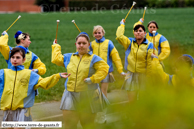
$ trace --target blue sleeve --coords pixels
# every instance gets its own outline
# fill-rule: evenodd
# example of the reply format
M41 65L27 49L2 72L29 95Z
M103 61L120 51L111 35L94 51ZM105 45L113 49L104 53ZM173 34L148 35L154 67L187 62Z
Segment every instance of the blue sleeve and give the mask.
M101 60L104 60L102 58L94 54L94 55L91 62L93 64Z
M39 58L37 55L32 52L32 62L33 62Z
M109 51L109 56L112 51L114 47L114 45L112 41L110 39L109 41L109 45L108 43L109 47L108 45Z
M0 101L3 93L4 87L4 70L2 68L0 71Z
M92 44L92 42L90 42L89 50L92 51L93 51Z
M147 51L150 49L153 49L154 48L153 43L150 42L148 46Z
M31 72L29 83L29 87L28 91L30 91L33 89L31 88L35 88L33 87L37 84L40 77L41 76L36 73L32 71Z
M167 40L163 35L160 37L159 44L165 41L167 41Z
M131 37L127 38L129 39L132 44L132 41L135 39Z
M38 59L38 56L32 52L32 59L29 69L33 69L33 62Z
M67 70L67 65L69 64L71 57L73 53L66 53L68 54L64 54L64 65Z
M35 94L34 86L37 84L40 77L38 74L32 71L31 70L30 80L29 81L27 95L28 97L23 100L24 107L30 107L34 104Z

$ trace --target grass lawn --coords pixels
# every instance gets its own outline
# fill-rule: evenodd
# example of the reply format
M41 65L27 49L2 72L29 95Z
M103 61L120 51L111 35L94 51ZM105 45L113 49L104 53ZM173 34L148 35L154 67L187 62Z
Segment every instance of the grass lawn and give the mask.
M75 26L71 21L74 20L81 31L85 31L90 35L91 41L95 39L92 36L93 25L102 25L106 31L105 38L112 40L118 50L123 62L124 60L124 49L116 40L116 30L120 23L121 19L125 17L128 11L129 10L112 10L110 11L97 11L75 12L70 12L68 13L64 12L42 13L34 14L22 13L4 14L0 14L0 32L2 32L8 28L19 15L23 16L12 26L12 27L8 32L9 36L9 40L8 44L13 47L15 46L15 42L14 35L17 30L20 30L24 32L28 32L31 36L31 40L32 42L29 49L37 55L46 64L47 70L46 74L42 77L45 77L55 73L61 72L65 72L67 70L63 67L59 67L51 63L51 46L55 37L56 31L56 20L60 20L58 31L58 42L62 47L62 53L76 52L75 43L75 38L79 33ZM167 72L171 73L170 65L174 56L178 56L184 53L194 55L193 49L194 43L194 16L194 8L176 8L156 9L152 9L148 8L145 17L144 25L147 26L147 24L150 20L154 20L158 23L159 27L158 32L165 36L168 40L170 44L172 49L170 57L164 61L166 68ZM63 93L65 79L61 79L57 85L52 88L48 90L39 89L40 94L36 98L36 102L58 100L60 100ZM144 10L132 10L128 17L126 21L126 26L125 35L129 37L133 37L132 28L134 23L138 21L142 16ZM109 85L109 90L117 88L120 88L124 79L119 75L115 68L114 74L117 80L115 83ZM7 65L1 53L0 56L0 68L6 68Z

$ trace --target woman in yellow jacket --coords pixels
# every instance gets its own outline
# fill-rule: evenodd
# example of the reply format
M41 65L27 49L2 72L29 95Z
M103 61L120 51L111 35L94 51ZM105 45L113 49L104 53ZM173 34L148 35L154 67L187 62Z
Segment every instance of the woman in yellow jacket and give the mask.
M101 58L90 51L88 51L90 45L88 33L82 32L76 37L76 43L77 53L67 53L63 55L61 53L61 46L54 41L52 48L52 63L56 64L56 65L65 67L68 73L71 73L71 76L66 80L65 85L65 90L62 97L60 109L63 110L65 128L76 129L78 121L80 120L81 124L84 128L90 125L93 126L96 113L103 110L102 100L106 99L105 96L102 96L99 87L98 83L99 83L106 77L108 73L109 67L105 61Z
M101 81L101 89L105 96L107 97L107 93L108 87L109 82L111 82L111 78L113 78L113 73L112 75L113 70L113 66L112 62L116 65L117 71L122 75L124 74L123 69L123 67L119 54L112 41L108 39L105 39L104 34L105 36L105 31L102 26L98 25L96 26L94 26L93 33L94 38L95 36L95 40L91 42L90 47L89 47L92 52L97 55L101 57L109 66L109 73L106 78Z
M16 41L17 46L21 46L25 47L27 51L25 57L26 55L26 59L23 65L24 65L25 69L30 69L35 72L39 74L40 75L44 75L46 72L46 67L44 63L43 64L37 55L36 55L27 48L29 47L31 43L30 39L30 35L26 33L24 33L21 31L17 31L14 37ZM4 35L0 37L0 51L4 57L6 61L8 64L8 69L11 65L11 64L9 56L10 52L12 49L12 47L8 46L8 35L5 31L1 34Z
M175 74L174 75L170 75L164 72L164 71L161 64L160 64L158 56L152 54L153 59L152 64L152 75L153 77L157 77L158 83L164 83L162 84L167 86L169 85L173 86L175 88L181 88L185 89L187 87L185 86L194 87L194 79L192 75L192 73L194 61L193 57L189 55L185 54L179 57L175 63L175 72L174 70Z
M31 115L30 112L30 108L33 106L35 97L35 90L40 87L44 89L48 89L52 87L58 82L61 77L66 78L70 75L65 75L68 73L65 73L55 74L49 77L45 78L40 77L38 74L28 69L24 69L24 68L23 64L26 58L25 57L25 51L27 50L19 47L16 47L11 50L10 57L10 61L12 65L9 69L4 69L0 70L0 109L4 111L3 121L32 121Z
M21 46L25 48L26 50L26 59L24 63L23 64L25 69L29 69L39 74L40 75L44 75L46 72L46 67L44 63L39 59L39 57L29 50L28 47L29 47L31 43L30 39L30 35L21 31L17 31L14 37L16 41L17 46ZM4 57L8 65L8 68L11 68L12 65L10 59L10 55L9 57L10 52L13 48L9 46L8 45L8 36L7 32L4 31L2 34L3 36L0 37L0 51ZM35 94L38 95L38 90L36 90Z
M142 25L136 25L133 30L134 30L134 34L135 38L127 37L124 35L125 27L124 23L124 19L121 19L123 20L119 23L121 24L118 28L116 34L117 37L116 38L120 44L124 46L125 52L125 68L128 72L126 76L126 79L122 89L124 89L128 91L128 94L129 102L131 102L137 99L138 99L139 91L140 91L144 90L145 86L145 82L146 78L145 77L150 73L151 67L151 55L153 52L153 43L149 42L145 37L146 32L145 31L145 27Z
M158 24L154 21L150 21L147 26L148 27L148 31L149 31L146 35L146 39L151 42L153 42L153 35L152 31L156 31L155 38L155 43L154 45L156 49L158 52L158 57L160 62L162 63L163 60L167 58L170 54L170 46L168 40L162 35L157 32L158 28L159 30ZM138 22L134 24L134 28L137 24L143 24L144 19L142 17Z

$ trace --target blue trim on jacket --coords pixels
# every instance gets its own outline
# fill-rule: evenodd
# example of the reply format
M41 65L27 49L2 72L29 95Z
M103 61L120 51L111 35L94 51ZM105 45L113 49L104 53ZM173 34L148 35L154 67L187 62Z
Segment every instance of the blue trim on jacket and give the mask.
M77 53L67 53L63 55L64 57L64 65L67 70L67 67L70 62L72 55L75 56L75 55L79 55L79 52L75 52ZM66 90L67 88L67 86L68 78L67 78L64 85L65 87ZM92 55L93 54L92 51L88 51L88 53L86 54Z
M2 68L0 71L0 102L1 102L1 98L3 93L4 87L4 70ZM1 105L1 103L0 104ZM1 106L0 106L0 107L1 107Z
M35 97L35 93L34 86L37 84L40 77L37 73L33 72L31 72L30 79L29 78L28 89L27 96L23 101L25 109L26 108L32 107L34 104Z
M99 40L95 39L95 40L97 43L101 43L105 41L105 37L104 36Z

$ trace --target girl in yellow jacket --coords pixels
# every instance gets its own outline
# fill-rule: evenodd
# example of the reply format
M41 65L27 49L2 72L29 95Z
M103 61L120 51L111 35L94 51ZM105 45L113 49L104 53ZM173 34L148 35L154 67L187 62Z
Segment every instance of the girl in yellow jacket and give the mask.
M149 31L146 35L146 39L151 42L153 42L153 35L152 31L156 31L155 38L155 47L158 52L158 57L160 62L161 62L165 59L170 55L170 46L168 40L162 35L157 32L158 28L159 30L158 24L154 21L150 21L147 26L148 27L148 31ZM137 24L143 24L144 19L142 17L138 22L134 24L134 28Z
M93 125L95 116L97 112L102 111L103 108L102 101L106 97L99 94L101 94L98 84L107 76L109 68L108 64L101 58L90 51L88 51L90 45L88 33L82 32L76 37L76 43L77 53L67 53L63 55L61 53L61 46L54 42L52 46L52 63L56 64L56 65L65 67L68 73L71 73L71 76L66 80L65 85L65 90L62 97L60 109L63 110L64 122L65 126L72 129L77 128L77 124L80 119L81 124L85 129L87 125Z
M123 69L123 67L119 54L112 41L108 39L105 39L104 34L105 36L105 31L102 26L98 25L96 26L94 26L93 33L94 38L95 36L95 40L91 42L90 47L89 47L92 52L97 55L101 57L109 66L109 73L106 78L101 81L101 89L105 96L107 97L107 93L108 87L109 82L111 82L111 78L113 78L113 73L112 75L113 70L113 66L112 62L116 65L117 71L122 75L124 74Z
M152 64L152 75L153 77L157 77L157 80L161 82L158 83L162 83L167 86L170 85L174 87L175 88L180 88L184 89L188 86L190 87L194 87L194 79L192 75L193 66L194 62L194 60L192 56L185 54L181 56L180 56L175 63L175 73L174 75L170 75L164 72L163 68L162 67L157 56L153 55L152 54L153 59Z
M40 75L44 75L46 72L46 67L44 63L43 64L37 55L36 55L28 49L31 43L30 39L30 35L21 31L17 31L14 37L16 41L17 46L21 46L25 47L27 51L26 52L26 59L23 65L24 65L25 69L30 69L39 74ZM8 68L12 67L11 66L10 58L9 56L10 52L12 49L12 47L8 46L8 34L4 31L2 34L4 35L0 37L0 51L4 57L6 61L8 64Z
M10 55L10 61L12 65L9 69L4 69L0 70L0 109L4 111L3 121L32 121L31 115L30 112L30 107L32 107L34 103L35 95L35 90L40 87L44 89L48 89L52 87L58 82L61 77L66 78L70 75L65 75L68 73L55 74L49 77L45 78L40 77L38 74L28 69L24 69L24 68L23 64L26 58L25 57L25 49L23 49L19 47L12 49Z
M40 75L44 75L46 72L46 67L44 63L39 59L39 57L29 50L28 47L29 47L31 43L30 39L30 35L21 31L17 31L14 37L16 40L16 42L17 46L21 46L25 48L26 50L26 55L25 53L26 58L25 62L23 64L25 69L29 69L39 74ZM2 34L3 36L0 37L0 51L4 57L8 65L8 68L11 68L12 65L10 59L10 55L9 57L10 52L13 48L9 46L8 45L8 36L7 32L4 31ZM37 89L35 93L36 95L38 94L38 90Z
M122 89L124 89L128 91L129 102L136 100L138 96L137 96L140 90L143 90L145 87L145 76L149 74L151 69L151 55L153 52L153 43L149 42L145 37L146 32L145 31L145 27L142 25L136 25L134 28L134 34L135 38L128 37L124 36L125 27L124 23L124 19L119 23L121 24L118 28L116 34L117 37L116 38L120 44L124 46L125 52L125 68L128 72L126 76L126 79Z

